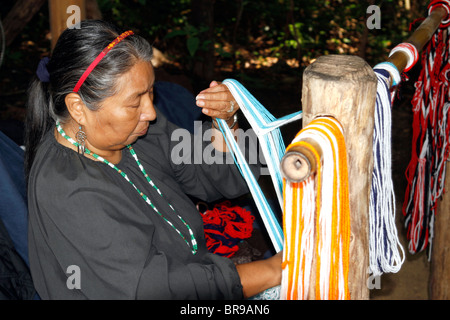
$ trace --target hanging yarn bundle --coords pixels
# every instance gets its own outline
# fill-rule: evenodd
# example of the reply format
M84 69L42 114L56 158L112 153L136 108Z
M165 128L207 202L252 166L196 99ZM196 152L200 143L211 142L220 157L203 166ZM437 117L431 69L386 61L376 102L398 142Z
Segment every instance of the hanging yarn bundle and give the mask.
M378 80L376 101L374 117L373 151L374 163L370 196L369 217L369 258L370 270L373 276L378 276L386 272L398 272L404 261L404 251L398 238L397 229L395 222L395 216L396 212L394 186L392 180L391 132L392 128L391 115L391 101L390 82L391 74L394 81L394 86L400 77L397 69L393 65L386 63L380 63L373 68ZM407 68L408 71L417 60L417 55L409 54L410 58ZM395 48L391 53L397 51L397 47L402 49L414 47L408 44L401 44Z
M284 180L284 207L283 228L285 236L283 256L281 292L281 299L295 300L308 299L350 299L348 284L350 228L350 211L348 185L348 174L346 148L341 126L334 118L318 117L298 133L296 137L288 147L286 153L293 148L300 146L309 149L314 156L317 164L316 176L311 176L306 180L300 183L294 183ZM310 280L312 275L315 279L314 297L309 295L311 285ZM314 140L320 148L320 152L309 142L305 138Z
M450 119L449 115L450 105L449 89L450 71L450 62L449 58L450 42L449 34L450 28L450 1L432 1L429 7L429 12L438 7L444 7L448 14L447 18L433 36L424 49L421 60L422 68L420 75L415 85L416 90L412 100L414 117L413 128L412 155L406 173L408 183L403 206L403 213L405 217L405 226L407 230L407 237L409 241L408 248L411 253L416 253L428 249L428 258L431 258L431 249L433 234L434 217L438 199L442 194L444 190L446 163L449 158L450 148Z

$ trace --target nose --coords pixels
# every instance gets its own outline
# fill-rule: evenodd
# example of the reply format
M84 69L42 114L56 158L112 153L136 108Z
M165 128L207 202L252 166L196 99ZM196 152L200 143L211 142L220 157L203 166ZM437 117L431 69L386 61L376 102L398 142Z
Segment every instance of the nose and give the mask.
M149 92L143 96L141 102L143 106L141 115L140 120L143 121L152 121L156 119L156 112L154 107L152 93Z

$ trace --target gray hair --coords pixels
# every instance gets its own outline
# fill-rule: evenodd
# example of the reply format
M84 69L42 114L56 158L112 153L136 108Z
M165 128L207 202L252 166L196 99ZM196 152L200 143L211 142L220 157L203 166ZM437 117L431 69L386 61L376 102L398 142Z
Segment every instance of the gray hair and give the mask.
M65 102L65 97L73 91L78 81L86 70L104 48L114 40L123 32L116 27L106 22L97 20L81 21L81 29L66 29L59 38L47 66L50 81L46 84L35 77L32 82L28 94L25 140L26 149L25 160L25 168L28 175L37 149L45 134L53 127L56 120L64 122L68 119L69 115ZM81 87L78 93L85 104L91 111L96 111L105 99L114 95L117 88L117 79L128 71L139 61L151 62L152 56L152 47L145 39L137 35L131 35L115 46L100 62L94 69Z

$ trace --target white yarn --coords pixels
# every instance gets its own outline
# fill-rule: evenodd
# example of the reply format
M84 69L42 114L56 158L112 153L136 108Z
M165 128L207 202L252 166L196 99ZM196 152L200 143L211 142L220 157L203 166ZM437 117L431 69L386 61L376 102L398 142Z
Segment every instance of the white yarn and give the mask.
M449 23L450 21L450 1L448 0L441 0L441 2L445 2L445 5L441 6L442 7L447 11L447 19L443 21L441 21L441 25L444 25ZM428 14L431 15L432 11L436 8L434 6L430 6L428 10Z
M401 81L401 77L399 72L396 66L393 64L389 62L383 62L378 64L373 68L376 69L382 69L388 71L393 81L393 86L397 86Z
M376 71L378 79L376 106L374 118L375 123L373 144L374 156L374 169L372 177L372 187L370 195L369 229L369 257L370 269L374 276L378 276L385 272L390 272L394 273L399 271L404 261L405 257L403 248L398 238L395 220L396 209L394 188L392 180L391 152L392 148L391 143L391 132L392 128L391 117L391 100L389 88L389 78ZM382 69L385 65L377 65L375 69Z
M284 256L287 257L300 246L304 248L303 253L298 258L298 265L294 264L293 275L298 274L298 278L294 279L293 283L298 285L292 287L291 292L288 292L288 279L289 267L282 269L281 298L283 300L287 299L287 295L292 296L295 289L297 289L299 299L306 299L308 294L309 288L310 277L312 269L312 259L314 255L314 248L315 236L314 238L315 222L314 218L315 210L315 192L314 177L310 176L303 183L303 198L298 197L297 201L302 200L301 207L299 203L294 204L292 198L293 192L293 184L286 181L285 198L286 203L291 209L293 204L297 209L297 219L293 221L293 210L285 210L284 219L287 222L285 236ZM304 227L300 243L298 243L299 237L294 236L299 233L298 229L302 220ZM305 272L303 275L300 269L296 270L305 262ZM285 245L291 242L294 237L296 242L294 247ZM295 228L293 233L291 227Z
M402 52L408 56L408 60L405 70L407 70L411 69L417 60L418 56L418 52L415 46L413 45L409 46L412 48L413 48L414 52L412 52L409 48L403 47L400 45L395 47L391 50L391 51L389 55L390 58L394 53L398 52Z
M280 286L275 286L277 287L270 288L248 299L251 300L280 300Z

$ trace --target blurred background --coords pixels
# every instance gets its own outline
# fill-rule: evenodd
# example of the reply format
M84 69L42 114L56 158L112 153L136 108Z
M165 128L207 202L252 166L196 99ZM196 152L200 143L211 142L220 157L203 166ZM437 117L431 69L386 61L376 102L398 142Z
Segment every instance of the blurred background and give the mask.
M427 0L391 0L377 1L339 0L271 0L267 1L245 0L86 0L87 18L99 18L110 21L126 29L132 29L150 41L158 51L156 55L157 66L180 81L193 92L203 89L211 80L232 77L251 87L278 89L299 93L302 70L319 56L327 54L343 54L358 55L372 65L384 60L391 49L409 36L409 24L426 14ZM41 58L50 55L52 42L48 0L2 0L0 6L0 17L4 25L6 44L3 61L0 71L0 119L21 117L24 100L29 80ZM368 30L366 21L370 14L366 13L368 6L374 4L380 8L381 28ZM22 2L23 18L12 21L6 18L17 2Z

